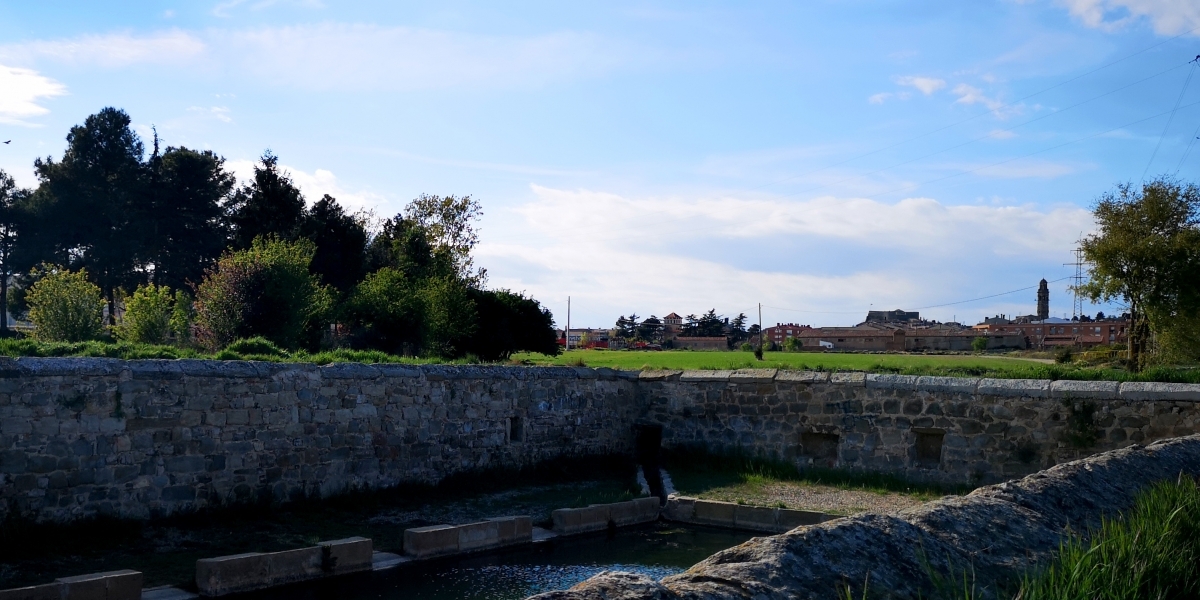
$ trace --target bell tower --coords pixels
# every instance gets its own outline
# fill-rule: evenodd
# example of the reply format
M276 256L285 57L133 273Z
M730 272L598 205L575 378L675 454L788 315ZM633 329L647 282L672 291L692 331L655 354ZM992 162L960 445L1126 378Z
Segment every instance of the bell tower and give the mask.
M1037 316L1039 320L1046 320L1049 316L1049 295L1048 284L1046 280L1042 279L1040 282L1037 294Z

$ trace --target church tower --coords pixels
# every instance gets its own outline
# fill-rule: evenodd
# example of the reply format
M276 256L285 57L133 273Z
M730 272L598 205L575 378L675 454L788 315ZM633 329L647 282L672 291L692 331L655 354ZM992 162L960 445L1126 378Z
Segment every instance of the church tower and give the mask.
M1037 316L1039 320L1046 320L1049 316L1049 295L1048 284L1046 280L1042 279L1040 282L1037 294Z

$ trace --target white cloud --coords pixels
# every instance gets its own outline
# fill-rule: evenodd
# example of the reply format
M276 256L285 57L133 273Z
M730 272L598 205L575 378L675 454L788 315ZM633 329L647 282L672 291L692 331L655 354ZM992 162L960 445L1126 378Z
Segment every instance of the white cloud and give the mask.
M231 123L233 120L230 114L231 110L227 107L221 106L204 107L194 106L187 109L189 111L209 116L225 123Z
M1024 105L1010 105L997 98L987 96L983 90L967 84L959 84L953 88L952 93L958 96L956 103L970 105L979 104L988 108L998 118L1002 119L1019 114L1024 110Z
M65 86L32 70L0 65L0 123L23 125L29 125L26 119L39 116L50 112L39 101L66 94Z
M892 93L878 93L873 95L868 98L868 102L872 104L882 104L888 99L895 95Z
M212 15L224 18L232 17L231 10L240 6L246 6L253 10L260 10L272 6L280 4L297 5L312 8L323 8L324 4L318 0L296 0L292 1L270 0L260 0L253 2L246 0L231 0L217 4L213 9Z
M309 172L284 165L279 165L301 191L310 206L327 194L333 197L350 213L362 209L371 210L390 215L392 208L388 199L383 195L367 190L355 190L344 187L332 171L319 168ZM226 168L236 176L241 185L252 181L257 160L228 160L225 164Z
M917 89L927 96L930 95L946 86L946 82L941 79L925 77L911 76L895 77L895 81L898 85L912 87Z
M45 60L78 65L94 65L109 68L123 67L135 64L174 64L197 57L206 50L205 43L192 34L178 30L172 30L145 36L139 36L128 33L100 35L88 35L62 40L36 41L0 46L0 58L23 63Z
M570 31L528 36L494 36L425 29L327 23L301 26L211 30L197 34L174 30L143 36L128 34L93 35L62 40L36 41L0 46L0 58L19 65L43 60L113 68L142 63L169 64L218 77L239 76L271 84L308 89L345 91L373 89L406 90L475 86L525 87L563 78L599 76L621 66L650 64L662 57L654 52L593 34Z
M1059 4L1065 6L1071 15L1083 22L1087 26L1111 31L1142 19L1150 20L1155 31L1163 35L1175 35L1200 27L1200 4L1194 0L1059 0Z
M1016 133L1010 130L1004 129L994 129L989 134L989 138L1002 140L1011 139L1017 137Z

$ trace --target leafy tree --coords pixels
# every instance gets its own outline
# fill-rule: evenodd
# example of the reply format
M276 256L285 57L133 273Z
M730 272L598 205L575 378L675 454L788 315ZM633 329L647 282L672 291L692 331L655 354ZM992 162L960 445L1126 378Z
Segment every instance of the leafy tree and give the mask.
M478 202L468 196L439 196L422 194L405 207L405 216L426 230L431 247L446 253L455 275L474 286L482 286L486 281L486 270L475 270L471 252L478 241L478 232L475 224L482 216L482 209Z
M987 349L988 341L986 337L977 337L972 340L972 349L976 352L983 352Z
M26 206L32 192L17 187L14 179L2 170L0 170L0 333L8 331L7 311L3 309L9 306L9 281L14 275L14 253Z
M29 231L32 235L31 244L41 246L44 260L52 260L76 269L86 269L99 285L108 304L110 325L115 321L115 289L135 282L142 276L137 272L139 251L143 242L144 224L137 217L147 214L143 166L144 144L130 126L130 118L125 112L114 108L106 108L86 119L83 125L73 127L67 137L68 147L60 161L37 159L34 165L40 184L31 204L36 219Z
M367 249L367 270L372 272L385 267L391 267L401 272L411 280L421 280L433 277L453 276L455 272L452 260L448 253L435 247L427 228L413 220L405 217L403 213L391 219L385 220L378 235L373 238Z
M802 350L803 346L801 339L794 337L789 337L784 340L783 347L785 351L794 352Z
M252 182L238 189L227 204L229 219L233 227L233 241L236 248L249 248L256 238L273 236L281 240L294 240L305 218L305 200L286 172L278 164L278 158L268 150L254 167L254 178Z
M308 271L315 249L312 242L304 239L288 242L273 238L257 238L247 250L226 252L197 288L196 303L197 336L203 345L214 350L222 348L237 339L262 336L284 348L315 348L319 342L332 307L332 294Z
M709 309L711 310L699 317L692 315L688 315L683 329L684 336L689 337L719 337L725 335L725 324L721 317L716 314L715 309Z
M350 291L362 278L364 273L367 234L364 224L353 216L346 213L333 197L326 195L316 202L307 213L300 229L300 235L314 242L316 249L310 268L312 272L320 276L323 281L343 293Z
M1092 211L1100 230L1081 241L1084 258L1090 265L1090 281L1079 290L1094 301L1122 300L1129 305L1130 321L1128 336L1130 369L1139 370L1146 366L1148 349L1153 333L1166 334L1174 323L1190 323L1200 310L1200 188L1166 178L1144 183L1140 188L1125 183L1099 199Z
M195 319L194 298L185 290L180 289L175 292L169 326L171 332L174 336L177 343L181 345L188 345L192 340L192 325Z
M662 337L663 325L660 319L652 315L637 325L637 338L650 342L660 341Z
M424 308L413 282L401 270L391 267L384 267L368 275L355 288L343 309L343 319L356 330L356 336L363 345L396 354L418 354L423 338Z
M470 292L474 288L469 288L456 278L446 277L428 279L418 292L423 304L424 335L423 344L426 353L450 357L463 355L470 342L468 338L477 331L477 311Z
M34 334L40 340L75 342L93 339L99 336L103 329L103 301L100 288L89 281L85 271L70 271L58 265L41 265L36 274L37 281L28 290L26 300L29 305L29 315L36 328Z
M636 332L637 324L634 319L628 319L623 315L618 318L615 324L616 336L627 341L636 339Z
M212 266L226 246L229 233L225 220L223 204L227 203L235 184L235 177L224 168L224 159L212 152L170 147L160 156L156 135L153 153L148 162L149 200L144 206L146 213L139 217L144 229L141 259L151 266L155 283L179 289L200 281L206 269Z
M138 287L132 295L125 299L125 311L121 324L114 328L114 332L118 338L125 341L156 344L166 343L171 332L171 323L174 310L175 296L169 287L151 283Z

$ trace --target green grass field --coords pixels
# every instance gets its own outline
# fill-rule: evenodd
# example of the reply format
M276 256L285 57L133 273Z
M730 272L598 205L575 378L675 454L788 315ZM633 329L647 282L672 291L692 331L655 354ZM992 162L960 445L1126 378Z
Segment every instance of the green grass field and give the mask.
M1190 383L1200 383L1200 369L1188 367L1154 367L1136 374L1118 368L1091 367L1077 363L1061 365L1044 360L991 355L858 354L767 352L763 361L757 361L751 352L731 351L637 351L573 350L556 357L537 354L517 354L512 358L524 364L605 367L627 370L653 369L708 370L754 368L770 368L794 370L859 371L878 373L972 377L1130 381L1152 381Z
M968 369L1003 370L1018 370L1044 364L1038 361L1000 357L969 355L858 354L767 352L761 362L756 360L752 352L732 351L637 351L573 350L556 357L537 354L519 354L515 359L541 365L578 365L581 360L588 367L607 367L619 369L717 369L772 368L796 370L857 371L872 371L882 367L889 370L901 370L913 368L949 367Z

